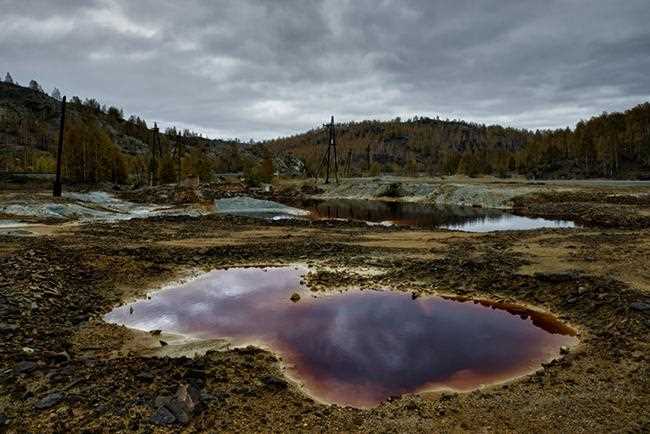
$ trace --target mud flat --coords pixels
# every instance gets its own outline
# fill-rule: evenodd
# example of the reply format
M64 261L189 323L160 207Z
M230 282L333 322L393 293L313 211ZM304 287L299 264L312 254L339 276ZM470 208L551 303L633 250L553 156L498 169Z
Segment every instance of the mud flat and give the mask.
M371 226L341 221L270 221L234 216L208 215L198 216L159 216L128 221L92 222L31 238L0 235L0 423L7 432L132 431L136 432L259 431L337 431L356 432L397 431L456 432L647 432L650 428L649 337L650 329L650 276L646 262L650 254L650 231L641 224L616 225L619 220L583 228L481 233L452 232L445 229ZM247 266L274 267L303 263L311 270L303 279L316 299L352 287L363 292L386 287L410 303L445 296L488 300L501 306L522 305L546 311L577 330L579 344L530 374L465 392L444 391L399 394L364 409L323 403L312 398L284 369L284 356L256 347L233 348L214 338L205 347L162 332L137 331L106 322L103 317L121 304L131 302L175 280L215 269ZM526 205L571 203L574 207L633 209L644 212L643 196L628 205L629 190L614 198L600 188L573 198L561 190L551 189L547 198L528 194ZM294 306L306 306L310 298L302 297Z

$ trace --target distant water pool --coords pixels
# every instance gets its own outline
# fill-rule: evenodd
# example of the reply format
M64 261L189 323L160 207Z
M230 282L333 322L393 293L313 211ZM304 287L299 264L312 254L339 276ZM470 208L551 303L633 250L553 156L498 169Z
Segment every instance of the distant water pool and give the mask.
M431 227L470 232L484 232L514 230L526 230L544 228L573 228L577 226L571 221L536 218L515 215L506 211L496 209L452 206L440 206L418 203L356 200L339 199L337 200L310 200L299 203L297 207L310 211L312 218L335 219L343 219L400 225L410 225L424 227Z

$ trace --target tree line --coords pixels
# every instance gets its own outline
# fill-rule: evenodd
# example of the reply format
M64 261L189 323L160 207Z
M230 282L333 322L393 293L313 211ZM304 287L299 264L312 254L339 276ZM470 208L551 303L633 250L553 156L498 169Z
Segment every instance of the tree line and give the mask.
M138 116L132 115L126 118L121 108L105 105L93 98L82 99L74 95L68 102L64 138L63 173L65 181L79 183L93 183L106 182L145 185L153 182L166 183L177 182L179 178L196 177L204 181L211 181L215 173L228 172L243 172L252 184L269 181L273 174L272 156L261 147L253 152L243 151L243 145L237 140L210 140L191 130L169 127L158 133L159 145L154 159L152 144L155 128ZM60 112L61 92L55 87L49 97L40 84L32 79L27 87L21 87L7 72L0 96L0 146L0 171L54 173Z
M377 175L382 173L448 175L457 173L472 176L483 174L506 176L517 173L532 177L638 177L650 174L650 103L644 103L620 113L605 113L577 123L575 128L535 131L437 118L416 117L406 120L348 122L336 124L339 162L344 176ZM65 131L64 176L72 182L131 182L142 185L153 181L172 182L178 178L177 140L184 142L180 162L181 176L210 180L216 172L244 172L251 182L267 181L273 174L273 158L282 154L293 154L304 160L308 177L315 174L327 145L327 131L323 128L313 129L303 134L271 140L260 144L243 145L238 141L209 140L194 132L170 127L160 134L160 148L154 173L152 173L152 144L153 129L145 120L133 115L126 119L122 108L104 105L95 99L73 96L68 103L69 115ZM60 92L55 87L48 98L39 83L31 79L28 88L19 88L8 72L4 84L25 91L17 96L14 104L0 104L0 145L0 170L53 172L57 140ZM24 95L27 89L42 98L31 99Z
M337 124L337 141L340 167L349 167L349 175L389 173L411 174L424 173L435 175L465 174L472 176L483 174L506 176L516 173L534 177L635 177L650 174L650 103L644 103L620 113L606 113L578 123L574 129L564 129L531 131L494 125L490 126L456 120L446 120L417 117L406 120L349 122ZM327 131L323 127L301 134L268 141L264 144L276 152L290 152L305 159L311 173L317 168L327 143Z

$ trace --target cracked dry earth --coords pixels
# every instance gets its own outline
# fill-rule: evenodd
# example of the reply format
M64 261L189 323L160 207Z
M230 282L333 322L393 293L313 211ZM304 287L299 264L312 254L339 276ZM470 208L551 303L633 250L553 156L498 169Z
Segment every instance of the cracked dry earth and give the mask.
M312 431L537 432L648 432L650 428L650 347L650 229L605 229L543 230L478 234L320 222L265 222L241 218L209 216L198 218L174 217L66 227L41 237L0 237L0 429L9 432L129 432ZM279 265L305 262L313 271L305 278L313 291L352 287L389 288L418 295L447 294L528 304L558 316L579 331L579 346L527 376L467 393L433 392L392 398L372 409L358 409L318 403L285 378L277 355L252 347L231 349L223 342L205 343L195 357L191 345L163 335L138 332L106 323L101 318L113 307L192 272L236 265Z

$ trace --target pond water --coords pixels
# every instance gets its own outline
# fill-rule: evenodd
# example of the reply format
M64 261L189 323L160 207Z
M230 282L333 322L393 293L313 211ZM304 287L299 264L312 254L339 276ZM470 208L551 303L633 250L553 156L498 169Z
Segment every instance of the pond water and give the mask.
M576 226L570 221L535 218L520 216L497 209L450 206L437 206L419 203L354 200L337 199L320 201L314 200L305 201L296 206L310 211L313 218L337 219L345 219L377 223L410 225L424 227L435 227L470 232L484 232L508 230L525 230L543 228L571 228Z
M560 346L576 344L575 333L552 317L512 305L496 305L486 302L465 302L437 297L421 297L413 300L409 294L386 291L351 291L331 294L313 293L301 284L301 276L309 270L299 267L239 268L212 271L181 285L164 289L145 299L117 308L105 316L106 321L144 330L158 329L197 338L227 338L235 345L257 345L279 353L287 367L289 376L302 384L308 393L322 401L359 407L373 406L392 396L444 388L467 391L484 384L499 382L532 372L544 362L558 356ZM297 303L289 299L295 291L302 296Z
M220 199L215 200L215 211L219 214L226 214L275 220L298 218L306 218L310 215L309 211L295 208L276 202L251 198L249 197L241 196L239 197Z

